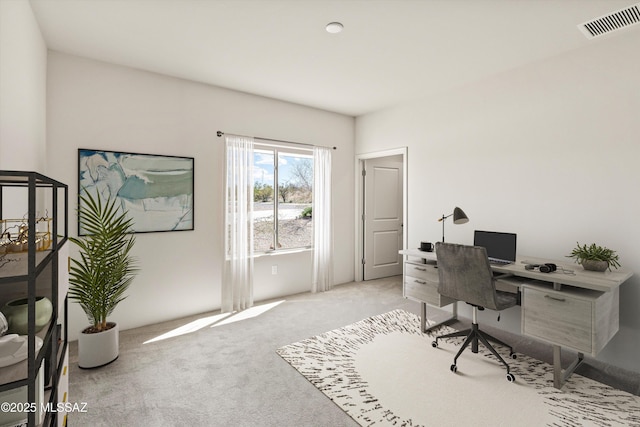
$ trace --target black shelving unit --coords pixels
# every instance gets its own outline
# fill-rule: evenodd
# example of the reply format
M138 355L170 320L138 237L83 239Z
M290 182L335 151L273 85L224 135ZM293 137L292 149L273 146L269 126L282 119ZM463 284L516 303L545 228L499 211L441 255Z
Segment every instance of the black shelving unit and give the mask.
M27 227L25 249L8 251L0 246L0 296L0 308L9 300L24 297L27 301L28 336L27 340L28 354L26 360L0 369L0 402L3 394L26 387L26 402L31 406L22 415L28 426L56 426L64 423L58 418L65 415L55 411L66 396L58 396L58 386L65 367L65 356L67 352L67 306L66 287L63 295L59 295L59 252L68 239L68 186L36 172L10 171L0 171L0 220L8 220L7 211L15 218L15 212L24 209L23 226ZM36 333L36 297L48 297L53 305L51 320L40 332ZM37 223L45 217L50 224L48 245L43 246L37 235ZM43 400L37 403L36 396L42 391L37 389L40 383L44 384ZM42 341L42 347L36 352L36 334ZM39 372L45 378L38 378Z

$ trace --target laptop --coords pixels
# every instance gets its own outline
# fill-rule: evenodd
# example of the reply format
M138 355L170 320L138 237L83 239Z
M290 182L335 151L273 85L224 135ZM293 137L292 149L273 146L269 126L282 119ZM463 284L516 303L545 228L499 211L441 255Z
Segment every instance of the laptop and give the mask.
M516 259L516 242L517 238L516 234L512 233L486 231L474 230L474 246L480 246L486 248L487 253L490 264L497 265L506 265L514 263Z

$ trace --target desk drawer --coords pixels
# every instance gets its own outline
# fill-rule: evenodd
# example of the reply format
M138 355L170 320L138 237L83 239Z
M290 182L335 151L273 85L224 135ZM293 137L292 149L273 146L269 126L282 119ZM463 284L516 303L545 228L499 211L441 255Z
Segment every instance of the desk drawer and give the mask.
M407 262L405 265L404 288L404 296L410 298L438 307L442 307L455 302L455 300L441 296L438 292L439 277L436 268L434 264L414 264Z
M548 288L524 285L523 289L522 306L522 330L523 334L584 353L588 353L595 356L618 330L618 312L617 308L618 290L603 293L594 291L573 289L558 291Z
M439 281L439 277L438 272L436 265L432 263L428 264L416 264L409 262L405 262L405 275L435 283L436 287Z

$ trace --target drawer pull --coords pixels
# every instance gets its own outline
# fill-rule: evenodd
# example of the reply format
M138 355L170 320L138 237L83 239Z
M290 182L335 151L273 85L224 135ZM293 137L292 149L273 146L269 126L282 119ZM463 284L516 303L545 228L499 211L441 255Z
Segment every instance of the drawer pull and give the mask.
M415 267L416 270L425 272L427 271L426 268L420 267Z
M422 285L426 285L427 283L426 281L416 280L418 279L414 280L414 282Z
M565 298L560 298L556 297L546 294L545 293L545 298L547 298L558 301L562 302L566 301Z

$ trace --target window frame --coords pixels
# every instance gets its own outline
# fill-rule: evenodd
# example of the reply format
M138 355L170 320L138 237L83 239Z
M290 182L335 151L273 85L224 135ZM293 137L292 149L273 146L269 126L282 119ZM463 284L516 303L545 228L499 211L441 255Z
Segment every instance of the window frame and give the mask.
M306 157L310 159L312 163L312 171L314 156L312 147L307 148L281 142L273 142L257 139L254 142L254 153L265 152L273 155L273 172L274 176L273 181L273 230L271 248L267 250L256 249L255 244L252 252L254 256L274 254L278 254L311 250L313 247L313 234L309 245L291 248L278 248L279 240L279 221L278 214L280 202L279 199L280 194L279 167L279 155L288 155ZM255 221L254 223L254 241L255 239ZM312 175L315 177L315 170ZM313 183L312 185L312 195L313 193ZM315 221L312 216L311 221ZM254 189L256 182L254 180ZM311 206L314 206L312 201Z

